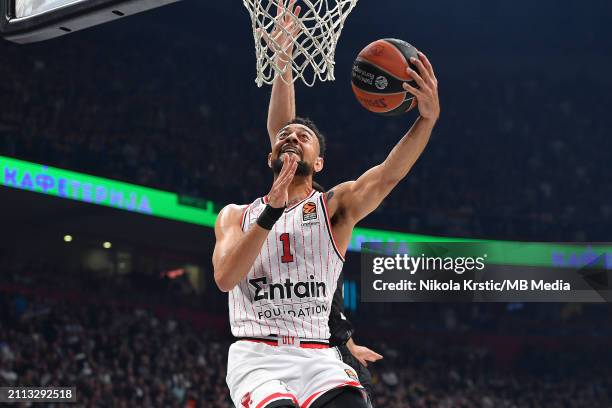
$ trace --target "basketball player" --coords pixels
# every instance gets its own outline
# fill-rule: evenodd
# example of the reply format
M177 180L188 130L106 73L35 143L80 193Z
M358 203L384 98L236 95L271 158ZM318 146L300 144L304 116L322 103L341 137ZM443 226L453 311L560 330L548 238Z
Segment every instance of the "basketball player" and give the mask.
M436 79L431 64L423 54L419 52L419 58L411 61L419 71L410 73L419 88L404 83L404 88L416 97L420 116L383 162L371 168L356 180L342 183L326 193L315 192L312 187L313 175L323 170L325 140L312 121L295 118L295 105L282 103L293 99L293 88L277 78L273 86L268 127L272 146L267 163L274 173L274 180L269 193L245 206L228 205L220 213L215 226L216 242L213 259L215 281L221 290L229 293L229 308L232 333L238 340L229 349L227 381L232 399L239 408L325 408L366 407L363 389L354 370L341 361L336 349L329 347L329 310L354 226L377 207L398 183L405 177L425 148L440 113ZM291 2L288 12L282 11L276 23L291 25L291 18L283 17L299 15L299 9ZM290 59L279 53L279 64ZM292 119L282 124L278 120L283 117ZM291 80L289 68L284 75Z

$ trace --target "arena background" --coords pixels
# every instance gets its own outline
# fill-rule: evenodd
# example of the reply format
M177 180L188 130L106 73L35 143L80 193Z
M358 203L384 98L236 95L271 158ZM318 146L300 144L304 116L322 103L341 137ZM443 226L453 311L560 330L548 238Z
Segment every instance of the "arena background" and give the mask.
M413 3L362 0L348 19L337 50L336 82L297 87L298 114L313 118L329 139L326 168L318 181L326 187L351 179L382 159L415 118L415 113L396 118L379 117L362 110L350 91L350 66L357 52L375 38L404 38L429 54L439 78L442 115L428 148L408 177L361 226L385 230L445 236L530 241L610 241L612 182L610 175L610 116L612 5L602 0L584 5L569 1L493 2L478 1ZM247 13L239 1L216 4L186 0L176 4L43 43L19 45L0 40L0 168L6 181L6 157L176 193L183 203L213 214L226 203L246 203L268 191L272 175L267 167L266 110L270 89L256 87L252 33ZM14 186L0 186L0 385L76 385L82 406L178 406L231 407L224 379L229 333L226 296L213 285L211 259L214 237L210 227L31 192L21 172ZM359 255L349 251L345 271L348 315L358 328L354 339L386 356L373 366L377 407L612 407L610 307L606 305L567 304L368 304L359 302Z

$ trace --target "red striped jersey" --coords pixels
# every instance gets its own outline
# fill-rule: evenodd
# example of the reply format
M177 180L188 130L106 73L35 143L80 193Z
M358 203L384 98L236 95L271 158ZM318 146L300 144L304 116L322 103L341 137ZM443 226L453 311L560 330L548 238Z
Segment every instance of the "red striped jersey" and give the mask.
M285 210L268 235L256 260L246 276L229 294L229 309L232 334L237 337L292 336L304 339L327 340L330 336L328 322L333 297L344 260L335 243L328 215L325 194L313 191L307 198ZM265 208L267 201L265 197L256 200L245 209L242 219L242 228L245 232L255 224L258 217Z

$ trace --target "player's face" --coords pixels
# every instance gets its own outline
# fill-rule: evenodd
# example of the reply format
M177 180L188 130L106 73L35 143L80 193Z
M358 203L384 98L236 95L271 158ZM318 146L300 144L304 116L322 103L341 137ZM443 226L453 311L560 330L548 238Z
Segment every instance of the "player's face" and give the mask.
M307 176L312 174L321 170L323 166L323 159L319 157L319 144L318 139L314 132L306 126L299 124L291 124L282 129L277 135L270 157L270 166L275 172L279 172L282 167L282 160L285 155L293 155L297 157L298 161L298 168L296 172L297 176Z

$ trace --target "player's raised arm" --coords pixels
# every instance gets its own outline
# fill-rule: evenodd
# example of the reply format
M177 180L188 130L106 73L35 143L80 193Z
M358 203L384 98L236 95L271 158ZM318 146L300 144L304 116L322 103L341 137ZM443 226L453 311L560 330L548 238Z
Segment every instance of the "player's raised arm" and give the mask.
M405 83L403 87L417 98L420 116L411 128L392 150L384 162L370 169L355 181L344 183L333 189L336 202L331 201L329 205L342 207L348 218L353 225L377 208L383 200L402 179L406 176L425 148L440 114L440 108L438 96L438 83L431 64L424 54L419 53L419 58L411 60L417 67L419 72L409 72L417 83L418 89Z
M288 188L295 174L297 167L297 160L291 155L287 155L284 160L282 169L279 175L275 180L268 196L269 203L257 220L257 224L246 232L242 232L241 223L243 207L232 205L228 205L219 213L215 225L216 242L213 255L214 278L220 290L226 292L232 290L248 273L256 259L268 235L274 224L282 214L288 199Z
M287 8L279 2L274 30L271 34L261 33L268 46L275 50L276 56L276 63L283 72L282 78L278 73L273 82L268 114L267 127L271 143L274 146L276 136L280 129L296 116L295 95L291 63L293 56L294 44L292 40L301 34L297 20L301 10L300 6L295 7L295 0L291 0Z

